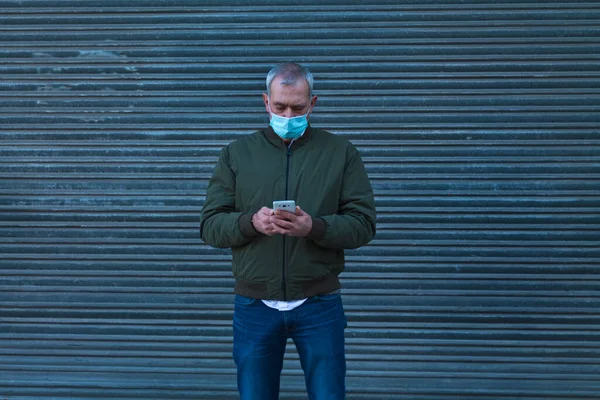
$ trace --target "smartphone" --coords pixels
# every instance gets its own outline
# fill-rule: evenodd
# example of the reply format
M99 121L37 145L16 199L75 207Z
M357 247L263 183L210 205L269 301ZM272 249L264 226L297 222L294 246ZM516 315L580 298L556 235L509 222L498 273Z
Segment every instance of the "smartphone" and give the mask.
M280 210L287 211L293 213L295 213L296 206L294 200L284 200L280 201L273 201L273 210L275 211Z

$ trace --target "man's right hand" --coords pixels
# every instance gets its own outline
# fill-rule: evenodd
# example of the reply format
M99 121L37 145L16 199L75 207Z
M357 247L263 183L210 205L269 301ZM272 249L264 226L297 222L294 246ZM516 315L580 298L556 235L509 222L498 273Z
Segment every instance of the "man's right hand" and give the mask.
M272 209L266 207L262 207L258 212L253 215L251 220L252 224L257 231L263 234L270 236L277 234L276 230L277 226L273 224L272 219L274 212Z

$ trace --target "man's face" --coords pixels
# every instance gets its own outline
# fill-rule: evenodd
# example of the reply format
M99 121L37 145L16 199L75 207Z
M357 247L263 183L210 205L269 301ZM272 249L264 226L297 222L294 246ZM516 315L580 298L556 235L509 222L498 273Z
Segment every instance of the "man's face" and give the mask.
M271 82L270 93L270 100L266 93L263 93L263 100L265 104L266 110L283 117L290 118L303 115L312 110L317 100L317 96L309 96L310 91L308 83L304 80L300 80L293 85L281 85L282 77L277 77Z

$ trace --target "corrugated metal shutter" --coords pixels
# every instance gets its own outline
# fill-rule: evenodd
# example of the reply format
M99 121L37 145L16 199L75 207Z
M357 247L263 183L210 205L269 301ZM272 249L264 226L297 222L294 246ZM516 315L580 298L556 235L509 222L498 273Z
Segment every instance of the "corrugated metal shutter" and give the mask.
M343 275L348 318L349 399L593 399L600 393L600 113L600 3L596 1L493 2L428 0L343 2L334 0L307 1L293 7L283 0L248 1L118 1L0 0L0 394L3 399L236 399L234 366L231 357L231 286L229 253L204 246L198 238L198 220L206 186L220 148L233 139L267 125L260 98L264 77L272 63L292 59L308 64L314 72L319 100L312 124L349 137L361 150L376 191L380 231L371 245L349 253L347 272ZM290 344L282 386L282 400L306 398L296 353Z

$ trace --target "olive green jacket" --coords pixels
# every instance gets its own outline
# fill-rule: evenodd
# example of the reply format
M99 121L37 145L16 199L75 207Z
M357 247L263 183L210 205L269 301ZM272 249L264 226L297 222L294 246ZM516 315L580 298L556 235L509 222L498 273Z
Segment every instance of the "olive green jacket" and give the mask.
M344 249L357 248L369 242L375 234L375 210L373 192L361 158L356 148L346 139L309 126L303 136L288 147L270 127L240 139L223 148L209 184L200 222L200 236L206 243L219 248L231 248L233 257L232 265L236 293L253 298L290 301L330 292L341 287L337 276L344 270ZM252 215L265 206L271 208L274 200L292 200L313 218L313 227L307 238L301 238L284 235L267 236L255 231L251 221Z

